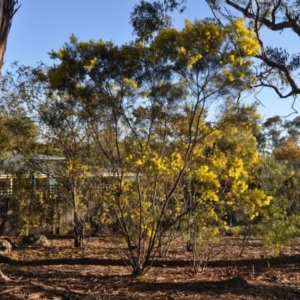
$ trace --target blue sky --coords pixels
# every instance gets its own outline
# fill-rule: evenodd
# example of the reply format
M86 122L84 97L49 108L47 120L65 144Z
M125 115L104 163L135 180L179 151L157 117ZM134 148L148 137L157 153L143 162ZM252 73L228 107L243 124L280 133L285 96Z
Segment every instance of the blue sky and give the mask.
M106 41L110 40L117 44L122 44L128 42L133 39L131 24L129 24L130 16L133 6L139 2L138 0L37 0L18 0L22 5L20 9L14 17L12 28L10 33L6 56L6 68L14 61L17 60L27 65L33 65L40 61L48 62L48 52L59 47L68 40L71 34L78 36L80 40L101 39ZM193 20L196 18L203 18L210 14L210 12L204 0L188 0L189 4L187 10L182 14L178 13L174 14L174 27L183 28L185 18Z
M59 47L67 41L72 33L81 40L99 39L112 41L117 44L122 44L132 40L132 29L129 23L130 13L134 5L138 3L138 0L27 0L18 0L22 5L20 9L15 15L9 37L5 61L4 69L9 68L10 64L15 61L19 61L21 64L34 66L39 62L52 63L49 59L48 52ZM259 108L259 111L264 118L272 116L276 114L284 116L292 112L290 107L293 99L279 99L271 90L266 90L258 96L264 105ZM176 13L172 15L174 19L174 26L179 29L183 27L185 19L193 20L196 18L200 19L212 15L204 0L188 0L186 11L182 14ZM267 38L273 42L296 48L295 41L299 42L297 37L292 35L284 38L283 36L273 36L268 33ZM296 109L300 110L300 105L296 102ZM252 97L247 99L250 103Z

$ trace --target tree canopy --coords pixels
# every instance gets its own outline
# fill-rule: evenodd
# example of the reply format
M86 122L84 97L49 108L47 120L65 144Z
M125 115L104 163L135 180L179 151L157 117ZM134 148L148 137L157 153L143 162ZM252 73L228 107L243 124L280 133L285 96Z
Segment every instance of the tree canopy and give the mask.
M261 3L256 1L256 14L253 23L223 12L220 1L209 1L217 18L191 21L186 20L184 28L179 30L172 27L167 11L184 8L185 1L168 0L151 2L142 0L134 9L130 20L139 39L120 45L100 40L81 41L74 35L60 48L49 53L54 62L50 67L42 63L36 67L22 66L6 76L8 105L2 115L17 112L20 118L0 118L0 126L4 141L0 140L0 147L14 134L23 136L16 141L28 146L35 140L64 154L64 163L57 168L55 177L59 186L64 188L60 198L71 212L76 247L83 248L84 233L92 223L117 244L120 234L128 247L120 249L131 265L133 275L143 275L149 270L158 253L163 256L174 239L182 235L187 241L187 247L193 251L193 266L195 272L203 269L210 256L211 249L234 222L242 226L253 224L258 217L265 218L262 223L272 227L272 217L283 207L279 222L294 233L298 212L293 208L293 227L284 221L291 208L287 200L282 206L279 201L289 193L287 186L296 178L290 168L274 163L274 169L269 173L268 159L273 156L279 158L298 159L299 119L285 121L276 116L261 123L256 104L246 104L239 100L241 93L262 85L272 87L280 93L280 88L272 80L282 79L282 86L291 84L282 70L253 64L253 58L270 59L272 50L264 57L264 45L259 37L261 20L267 23L267 14L255 22ZM21 196L16 207L20 213L29 202ZM40 196L37 209L52 202ZM224 1L235 9L247 2ZM269 5L271 17L277 14L273 0ZM291 198L297 205L297 189ZM223 25L218 13L227 18ZM284 239L291 235L281 232ZM24 148L29 155L32 148ZM283 175L274 178L281 170ZM281 187L280 191L275 190L277 184ZM274 200L274 209L269 209ZM20 146L12 143L11 148ZM14 128L15 123L20 130Z
M257 131L255 107L235 104L234 99L252 84L251 57L257 54L259 47L252 30L248 30L241 18L229 23L223 28L213 21L186 21L184 29L163 28L147 43L136 41L119 46L101 40L82 42L74 36L58 50L49 54L58 63L49 67L42 65L33 69L20 69L16 87L22 92L22 98L39 124L44 138L61 148L66 158L66 167L63 178L69 189L69 201L74 212L74 231L76 235L83 230L88 210L85 199L86 192L90 183L99 200L98 222L112 238L116 225L127 244L126 254L136 275L144 274L151 265L156 253L166 248L164 241L181 234L196 219L197 224L190 233L194 240L201 240L201 227L209 226L208 233L216 237L224 231L226 227L222 219L227 213L239 210L241 219L254 219L258 207L268 205L271 198L258 188L250 188L249 182L253 180L253 169L258 163L255 135ZM109 185L105 184L105 190L96 190L88 174L96 174L106 182L103 176L108 173L114 175ZM209 107L216 107L219 100L219 114L215 114Z
M284 47L284 43L280 46L272 45L268 44L264 37L264 32L269 31L283 34L277 38L284 40L284 33L289 32L295 35L295 42L300 33L299 20L299 3L296 1L285 1L281 0L271 1L258 1L250 0L246 1L226 0L206 0L207 3L211 9L216 22L223 26L230 22L239 18L244 18L249 29L253 30L255 37L259 43L259 51L255 56L257 60L255 67L256 82L253 82L253 87L266 87L270 88L281 98L294 97L294 102L296 97L300 92L299 83L297 75L299 68L299 53L291 53L291 50ZM168 26L170 18L167 13L175 9L181 10L185 8L185 4L188 5L188 1L172 1L172 5L167 5L169 1L143 1L136 5L131 17L131 21L135 32L140 37L144 36L147 39L156 32ZM136 26L143 23L143 26Z

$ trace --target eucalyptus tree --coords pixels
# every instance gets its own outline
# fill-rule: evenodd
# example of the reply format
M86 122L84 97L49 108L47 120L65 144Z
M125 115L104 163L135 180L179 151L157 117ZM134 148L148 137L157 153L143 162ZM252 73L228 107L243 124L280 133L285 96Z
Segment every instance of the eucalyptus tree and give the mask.
M299 82L297 74L299 70L300 62L300 57L299 53L293 53L286 47L285 38L285 32L289 33L295 38L287 37L296 42L300 36L299 17L299 1L285 0L268 1L252 0L239 1L235 0L206 0L217 20L221 23L234 20L239 17L245 18L248 22L249 27L253 29L260 46L260 51L255 56L260 64L257 67L257 81L253 86L270 88L281 98L286 98L291 96L295 98L300 92ZM278 40L282 42L280 46L268 44L269 43L265 37L265 32L270 32L278 33Z
M260 152L268 155L275 154L275 159L286 160L294 160L299 156L298 152L300 139L299 117L291 118L286 119L277 115L268 118L262 123L261 130L258 141L258 147Z
M145 42L149 42L158 32L164 29L172 26L172 19L168 13L178 9L181 12L183 12L185 8L184 4L187 0L182 0L178 1L174 0L154 1L148 1L142 0L137 4L135 5L131 14L131 24L133 28L133 32L137 35L138 39Z

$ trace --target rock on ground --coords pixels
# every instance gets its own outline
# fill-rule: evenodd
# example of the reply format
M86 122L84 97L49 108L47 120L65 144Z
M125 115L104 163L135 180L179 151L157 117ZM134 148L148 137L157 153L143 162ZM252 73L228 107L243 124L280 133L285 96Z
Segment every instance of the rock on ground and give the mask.
M35 246L42 247L50 246L50 244L47 238L43 235L30 235L28 236L24 236L22 240L22 244L25 245Z
M12 245L8 240L0 238L0 255L9 255L12 251L13 246Z

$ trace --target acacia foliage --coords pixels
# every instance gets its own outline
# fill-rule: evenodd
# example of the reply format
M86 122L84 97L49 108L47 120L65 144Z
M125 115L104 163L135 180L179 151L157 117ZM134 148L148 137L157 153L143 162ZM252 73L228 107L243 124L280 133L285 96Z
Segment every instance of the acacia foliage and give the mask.
M257 217L262 207L268 206L273 198L260 188L257 173L260 159L258 155L255 135L260 129L258 125L259 116L255 106L239 105L228 100L221 112L217 122L214 142L203 151L203 155L195 165L190 192L188 199L190 203L200 203L189 215L189 221L191 225L188 232L189 244L193 251L194 258L193 263L194 271L198 272L203 269L213 253L213 249L223 234L232 226L237 224L247 224ZM235 224L232 223L232 216L235 220Z
M299 2L291 0L262 1L258 0L247 0L243 1L237 0L205 0L211 9L216 21L220 24L225 24L239 18L243 18L247 21L248 27L254 30L256 38L259 42L260 50L255 56L258 60L256 68L256 76L257 82L252 86L270 88L281 98L296 97L300 92L297 74L299 67L299 53L294 53L285 46L284 40L292 38L285 33L296 37L300 35L299 18ZM168 6L164 6L164 1L142 1L132 13L132 23L135 31L139 34L134 25L147 20L144 24L152 24L147 27L148 33L153 30L152 34L159 29L159 23L156 18L160 14L165 15L173 9L178 9L182 11L183 5L188 1L175 1L171 10ZM265 33L269 31L274 37L277 33L276 39L283 41L280 45L272 44L265 38ZM151 7L153 13L143 14L142 12L145 6ZM292 108L296 111L293 101ZM298 41L295 37L294 41Z
M260 179L265 191L273 197L271 205L263 207L260 211L259 220L256 230L263 239L264 245L266 248L272 250L275 255L281 255L284 246L294 247L296 241L295 238L299 236L300 206L299 173L299 166L290 164L285 161L277 161L269 157L264 157L261 161L260 165L261 169Z
M190 226L192 220L197 219L197 226L209 228L215 234L217 227L211 220L220 221L227 210L241 209L246 217L252 218L256 213L256 208L269 204L270 198L262 190L248 188L248 182L251 178L251 170L258 162L254 132L255 108L235 107L229 99L226 107L219 116L215 116L210 109L217 101L232 98L251 85L252 79L250 57L256 54L259 48L252 31L247 29L239 18L223 28L213 22L187 21L184 29L180 31L170 28L162 30L148 45L138 42L117 46L110 42L97 41L81 42L74 36L61 48L49 55L59 63L49 68L43 67L35 69L30 82L21 84L24 98L37 114L46 135L58 145L63 141L63 150L68 159L65 174L73 182L70 194L74 196L77 187L88 186L90 177L99 176L104 184L95 192L101 204L98 221L113 240L116 230L126 239L127 247L124 252L131 264L134 276L144 274L151 266L156 254ZM232 39L236 42L237 47L232 46ZM80 199L84 199L85 194L80 194ZM251 115L247 120L247 111Z

